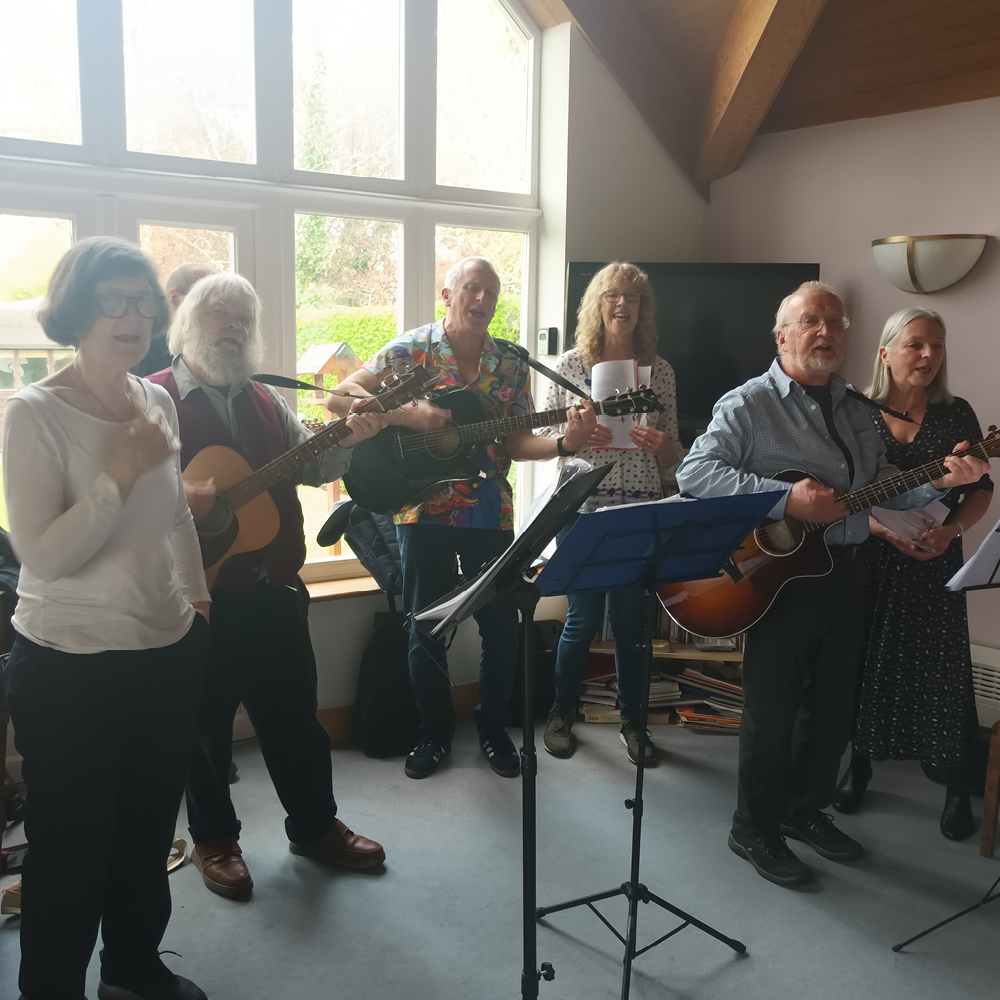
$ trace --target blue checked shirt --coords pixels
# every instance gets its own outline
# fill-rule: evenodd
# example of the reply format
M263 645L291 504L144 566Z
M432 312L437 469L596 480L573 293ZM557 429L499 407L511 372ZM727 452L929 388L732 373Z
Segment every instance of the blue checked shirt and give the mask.
M834 373L830 378L834 422L854 461L854 479L850 481L845 457L829 433L818 403L785 374L776 358L768 372L727 393L716 403L707 432L698 437L676 473L679 489L701 498L781 490L786 494L770 511L769 518L783 518L790 484L770 477L789 470L798 470L835 489L837 496L897 474L898 470L886 461L885 451L865 404L844 394L848 384ZM825 536L829 545L849 545L864 542L869 535L869 516L867 510L831 524ZM925 485L879 504L888 508L905 509L924 506L945 493Z

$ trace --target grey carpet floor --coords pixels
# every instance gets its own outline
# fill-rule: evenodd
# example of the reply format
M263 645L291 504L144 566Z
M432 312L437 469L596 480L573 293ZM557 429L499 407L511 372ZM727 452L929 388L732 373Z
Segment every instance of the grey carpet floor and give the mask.
M426 781L405 778L401 760L375 761L352 749L333 752L340 817L387 848L387 865L375 874L332 871L288 853L280 808L254 741L236 745L240 776L232 791L244 825L242 844L256 884L251 902L231 902L208 892L190 863L170 876L175 910L162 947L181 953L167 963L202 986L213 1000L392 998L411 1000L488 1000L521 996L521 782L492 775L478 749L471 725L464 725L448 764ZM979 857L977 838L953 845L937 831L943 790L927 781L915 763L879 763L864 810L840 823L869 849L866 858L847 866L828 862L802 846L796 850L814 867L816 881L799 889L783 889L762 880L725 845L735 793L736 739L655 727L662 763L647 774L641 878L652 891L748 945L745 958L691 927L635 961L632 997L672 1000L715 1000L755 998L921 1000L994 996L1000 971L1000 904L975 912L897 955L890 946L977 900L1000 872L1000 862ZM632 815L622 806L635 780L614 726L579 725L580 747L572 760L556 760L540 752L538 787L538 900L542 905L613 887L628 877ZM621 947L591 912L578 910L553 915L538 926L538 957L555 965L556 979L540 985L541 1000L620 997ZM0 998L16 998L17 918L0 922ZM639 945L666 933L678 921L650 905L639 914ZM600 906L624 930L625 903L615 899ZM96 996L96 960L88 978L88 996Z

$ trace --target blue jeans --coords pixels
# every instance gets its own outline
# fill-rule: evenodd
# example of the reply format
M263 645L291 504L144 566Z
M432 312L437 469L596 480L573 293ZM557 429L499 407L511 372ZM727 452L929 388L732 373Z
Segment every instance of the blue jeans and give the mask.
M606 596L610 602L610 612L615 641L615 653L619 703L622 719L636 720L639 716L643 662L643 645L646 623L645 591L640 587L625 587L604 591L583 591L567 595L568 614L558 647L555 668L555 708L569 713L576 710L581 683L587 666L590 645L603 620ZM559 532L558 540L560 545L571 525Z
M407 615L418 612L454 589L457 583L457 559L461 559L463 575L469 581L486 565L502 553L514 539L511 531L418 524L396 525L403 573L403 607ZM491 735L503 730L510 719L509 705L513 689L518 651L518 613L510 596L496 598L474 614L482 640L479 685L480 702L474 713L480 734ZM456 727L445 641L434 641L411 626L409 648L409 672L420 718L420 735L450 743Z

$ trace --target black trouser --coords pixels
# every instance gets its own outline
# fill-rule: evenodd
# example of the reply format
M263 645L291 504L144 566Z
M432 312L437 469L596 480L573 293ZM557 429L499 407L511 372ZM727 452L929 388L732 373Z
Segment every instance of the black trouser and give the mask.
M26 1000L79 1000L84 997L85 976L100 926L105 947L101 969L118 979L139 978L156 968L158 947L172 911L165 863L173 838L193 736L197 696L208 646L208 626L198 614L185 638L159 649L77 654L60 652L17 637L5 673L17 747L23 758L23 775L28 787L25 832L30 846L23 869L20 987Z
M502 554L514 539L511 531L415 524L396 526L403 569L403 606L408 614L418 612L455 588L457 580L457 559L461 560L462 574L468 581L477 576L483 567ZM480 734L492 735L503 730L510 719L509 705L514 686L518 647L518 613L511 596L498 597L474 613L482 640L479 686L480 703L474 712ZM433 737L450 744L456 727L445 641L435 641L411 627L409 647L410 678L419 712L421 736Z
M866 546L833 547L834 567L826 577L794 580L786 584L765 616L747 632L743 665L744 708L740 727L738 804L733 829L743 833L775 832L783 817L807 814L830 805L837 780L839 764L851 732L858 670L864 639L864 589L867 573Z
M300 580L296 588L278 587L261 581L248 591L224 591L213 594L211 621L211 650L198 715L196 744L192 756L187 789L189 827L194 843L239 836L241 826L231 802L229 779L232 756L232 725L241 700L255 731L269 773L286 815L285 828L289 841L306 843L320 839L336 821L329 736L317 718L316 664L308 626L309 595Z

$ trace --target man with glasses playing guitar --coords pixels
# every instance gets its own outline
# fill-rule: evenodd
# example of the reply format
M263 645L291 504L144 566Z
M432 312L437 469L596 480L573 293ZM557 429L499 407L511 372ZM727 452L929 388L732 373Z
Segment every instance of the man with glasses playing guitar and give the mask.
M747 630L743 666L744 705L740 731L738 802L729 839L730 849L751 863L762 877L784 886L810 881L811 870L790 851L784 837L805 841L822 856L835 861L856 860L863 852L861 845L836 828L824 810L832 800L840 761L851 732L855 687L863 640L868 513L854 497L872 484L894 476L865 404L835 371L844 356L849 323L839 296L821 282L807 282L781 302L774 327L779 356L766 373L721 397L706 432L698 438L676 474L680 489L700 497L779 490L785 494L769 517L807 529L823 525L833 567L826 575L803 574L780 588L766 612ZM881 505L900 509L924 506L950 488L980 480L989 464L964 452L970 442L961 442L939 465L946 473L922 486L877 500ZM749 557L732 571L736 584L755 570ZM806 470L784 480L780 474L793 469ZM850 507L839 497L851 491Z
M514 536L512 493L507 477L511 461L545 460L581 449L598 429L593 407L588 403L568 413L566 434L557 440L535 436L530 429L514 431L499 441L481 444L473 455L482 473L481 478L453 482L429 496L416 497L394 515L403 570L403 610L414 614L455 588L458 559L465 577L471 579L508 547ZM444 319L409 332L387 344L370 362L339 385L346 392L373 392L377 385L376 373L394 358L418 362L439 376L438 386L471 390L495 419L533 414L528 365L487 333L500 295L500 281L491 263L481 258L463 258L448 271L442 293L445 304ZM506 731L518 649L518 614L511 599L497 598L475 614L483 644L480 672L480 703L475 712L480 744L494 772L508 778L519 775L519 757ZM419 742L406 759L405 773L414 779L429 776L450 750L456 722L444 643L434 641L412 629L409 648L410 676L420 716ZM403 426L424 432L444 427L452 413L425 400L403 409ZM326 405L335 416L348 413L350 399L331 395Z
M189 771L187 799L194 862L209 889L228 898L247 898L254 885L239 844L240 825L231 800L229 783L233 717L241 701L255 729L270 776L287 815L285 826L292 852L351 869L378 867L386 858L381 845L351 832L338 817L333 792L329 737L317 719L316 666L307 621L309 598L298 572L306 557L302 515L295 484L318 486L341 476L348 465L351 445L372 436L389 423L388 413L354 412L340 426L339 446L327 447L300 424L278 392L250 379L263 360L259 299L250 283L237 274L218 274L201 278L180 306L169 333L173 366L148 377L171 393L178 412L186 493L195 518L212 595L211 650L197 723L197 741Z

